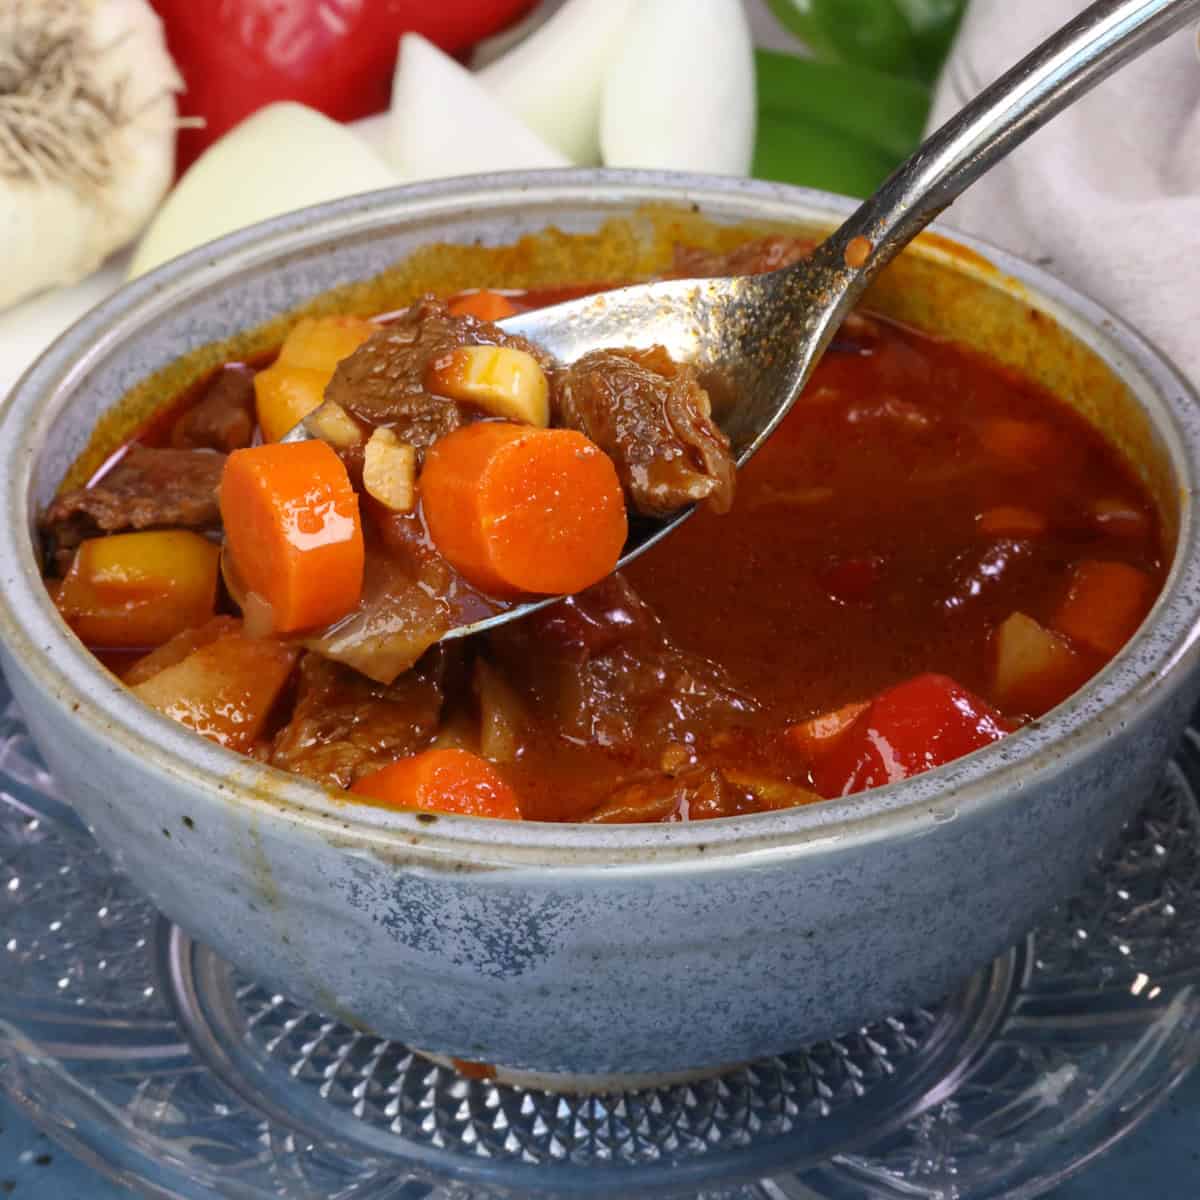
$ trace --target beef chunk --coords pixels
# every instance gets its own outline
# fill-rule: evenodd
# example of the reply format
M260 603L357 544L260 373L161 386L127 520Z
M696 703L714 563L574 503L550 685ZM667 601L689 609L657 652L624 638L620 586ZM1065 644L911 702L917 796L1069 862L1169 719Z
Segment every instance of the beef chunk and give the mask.
M555 389L558 423L583 432L613 459L633 507L647 516L666 516L690 504L704 501L717 512L727 512L732 502L736 472L726 436L712 421L710 400L691 366L675 364L661 347L646 351L606 349L590 353L557 374Z
M742 244L725 253L704 250L694 247L676 245L672 275L682 278L714 277L759 274L789 266L810 253L816 244L811 240L782 235L771 235Z
M255 423L253 369L236 363L222 368L210 382L197 403L189 407L174 423L171 433L171 445L178 449L210 449L227 453L250 445Z
M134 443L113 468L95 486L73 490L57 497L43 514L40 524L53 552L61 557L70 554L82 540L101 534L161 527L179 527L200 530L217 529L220 522L217 499L217 489L226 456L207 450L152 449Z
M559 604L494 631L489 637L494 658L509 679L564 737L613 750L638 761L657 764L665 746L697 743L703 730L738 727L758 706L754 700L737 689L721 667L672 643L657 618L619 574Z
M422 451L471 419L471 410L449 399L428 393L424 381L429 364L458 346L477 344L511 346L534 354L545 365L549 365L544 354L523 339L506 335L493 325L469 316L453 316L442 302L426 298L376 334L338 365L324 395L369 425L392 427L400 439Z
M389 685L375 683L353 670L308 652L301 661L297 699L290 722L276 734L270 754L271 764L329 785L347 787L365 774L397 758L420 751L436 733L443 702L441 653L434 651L416 668Z
M755 811L742 790L735 787L716 769L697 765L673 776L649 772L646 778L624 785L585 819L589 823L623 823L674 822L736 815L744 811Z

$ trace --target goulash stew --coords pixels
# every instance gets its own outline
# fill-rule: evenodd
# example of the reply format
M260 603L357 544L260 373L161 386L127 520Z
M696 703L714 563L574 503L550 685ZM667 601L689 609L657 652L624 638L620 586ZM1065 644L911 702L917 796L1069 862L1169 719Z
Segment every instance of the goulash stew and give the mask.
M218 743L371 804L515 819L588 822L681 821L769 811L869 789L936 766L997 740L1061 702L1117 653L1145 616L1165 575L1160 525L1148 494L1105 440L1063 403L973 353L866 314L849 319L779 432L738 476L697 374L658 350L603 349L567 366L492 322L563 295L480 291L421 303L388 318L314 317L297 321L269 363L228 363L157 416L86 487L60 494L41 517L48 587L68 624L142 701ZM798 257L803 245L775 236L721 258L680 250L680 275L767 270ZM621 574L612 575L632 520L663 517L696 503L693 519ZM535 594L569 598L492 632L442 641L444 632ZM280 442L305 417L314 440Z

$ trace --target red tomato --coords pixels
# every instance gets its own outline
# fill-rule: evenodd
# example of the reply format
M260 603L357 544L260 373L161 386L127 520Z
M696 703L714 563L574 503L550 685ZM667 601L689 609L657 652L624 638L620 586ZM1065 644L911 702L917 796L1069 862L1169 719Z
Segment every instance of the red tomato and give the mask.
M842 796L899 780L954 760L1006 735L1012 729L1002 717L982 700L944 675L924 674L880 693L837 743L827 758L818 761L813 769L814 787L825 798Z
M260 107L278 100L296 100L346 122L387 108L399 37L404 32L419 32L449 53L462 53L479 40L506 27L532 7L535 0L291 0L151 0L165 24L168 47L188 86L180 101L181 115L203 117L205 128L181 130L178 143L179 170L185 168L211 142Z

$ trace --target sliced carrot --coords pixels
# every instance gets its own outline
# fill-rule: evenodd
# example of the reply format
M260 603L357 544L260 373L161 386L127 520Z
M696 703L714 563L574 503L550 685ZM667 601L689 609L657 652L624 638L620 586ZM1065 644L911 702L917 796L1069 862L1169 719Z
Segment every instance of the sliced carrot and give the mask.
M1017 506L1002 505L989 509L980 514L977 519L977 528L985 535L999 537L1035 537L1046 531L1048 521L1042 514Z
M1134 632L1149 609L1153 596L1153 582L1144 572L1121 562L1083 560L1076 565L1066 596L1052 623L1054 628L1078 643L1107 656L1115 654Z
M351 788L351 792L391 807L453 813L478 817L522 819L518 796L490 762L464 749L432 749L394 762L359 779Z
M472 316L484 321L495 322L514 315L520 310L508 297L499 292L483 289L478 291L461 294L448 305L450 314Z
M1041 422L1016 418L1003 417L988 420L981 426L980 435L984 448L990 455L1003 460L1010 466L1031 468L1043 461L1054 448L1056 439L1053 428Z
M343 462L325 442L313 440L294 444L262 445L233 452L225 464L220 491L220 506L228 550L242 584L271 610L271 632L284 633L327 625L346 615L357 604L362 588L364 549L358 502Z
M622 490L612 461L580 432L562 429L539 429L496 421L469 425L439 440L428 452L419 482L424 517L437 548L468 581L483 590L502 595L521 593L565 594L580 591L614 570L628 531Z
M272 639L253 639L233 632L202 646L173 665L166 667L130 689L145 703L217 743L237 751L248 751L258 738L291 673L299 650Z
M1025 614L1016 611L997 628L993 641L995 658L992 698L1006 714L1040 716L1059 703L1082 685L1091 672L1090 664L1066 639L1047 629Z
M852 702L838 709L827 712L790 727L787 731L787 736L796 747L800 749L811 762L830 752L863 712L869 707L869 702Z

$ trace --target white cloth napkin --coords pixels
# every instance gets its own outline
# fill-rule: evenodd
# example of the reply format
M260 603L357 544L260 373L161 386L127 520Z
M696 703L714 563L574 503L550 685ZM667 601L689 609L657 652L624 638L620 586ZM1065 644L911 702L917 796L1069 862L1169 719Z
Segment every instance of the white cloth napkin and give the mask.
M1200 386L1200 62L1195 29L1174 36L1122 69L1053 120L974 185L945 214L947 224L986 239L1025 258L1043 261L1050 270L1126 319L1169 355L1196 386ZM1042 40L1085 8L1086 0L973 0L936 93L930 126L931 130Z

